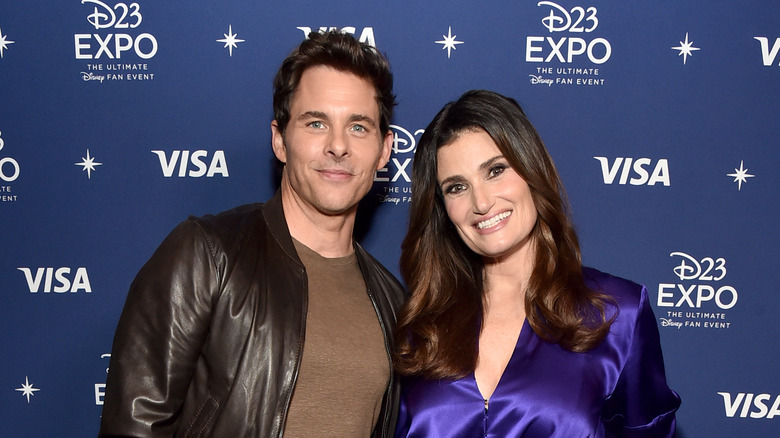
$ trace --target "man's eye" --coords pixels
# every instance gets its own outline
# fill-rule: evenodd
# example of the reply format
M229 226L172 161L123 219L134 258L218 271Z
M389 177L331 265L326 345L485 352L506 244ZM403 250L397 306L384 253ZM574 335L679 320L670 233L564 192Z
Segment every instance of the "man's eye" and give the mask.
M309 126L316 129L320 129L324 127L324 124L320 121L314 121L310 123L309 122Z
M355 125L352 127L353 131L359 132L363 133L368 131L367 130L364 126L360 125Z

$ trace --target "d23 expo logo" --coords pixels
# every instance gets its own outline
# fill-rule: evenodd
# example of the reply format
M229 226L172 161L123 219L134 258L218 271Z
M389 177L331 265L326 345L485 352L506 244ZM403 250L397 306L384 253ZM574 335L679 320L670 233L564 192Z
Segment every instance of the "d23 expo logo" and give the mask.
M95 383L94 384L95 405L100 406L104 405L105 389L106 385L105 380L103 382ZM105 354L101 354L100 358L110 360L111 354L106 352ZM109 370L108 366L105 370L107 375Z
M591 6L576 6L569 9L550 1L540 1L536 4L545 11L540 22L549 35L543 36L527 36L526 41L526 53L525 62L530 63L541 63L532 74L529 74L531 84L548 86L557 85L600 86L605 84L598 67L606 63L612 55L612 46L606 38L593 36L599 25L598 8Z
M379 183L377 195L381 203L390 203L395 205L411 202L411 166L416 148L417 139L425 130L421 129L411 132L399 125L389 125L394 137L391 158L384 168L377 170L373 181Z
M94 28L94 33L78 33L74 35L75 59L88 61L80 73L82 81L95 81L101 83L105 81L133 81L154 80L154 74L149 71L148 63L142 62L153 58L158 52L158 41L152 34L137 31L143 20L141 6L137 3L117 3L112 6L98 0L81 0L81 3L92 7L85 20Z
M679 260L679 264L672 269L679 282L675 283L660 283L658 287L658 296L657 305L661 308L673 308L661 313L661 327L723 329L729 329L731 324L727 319L727 311L731 309L737 304L739 296L736 288L724 283L727 275L726 259L722 258L715 258L709 257L697 258L682 252L672 252L670 256Z
M2 132L0 132L0 203L17 201L17 195L13 194L11 185L6 184L16 181L20 173L20 167L17 161L13 158L8 156L4 156L3 149L5 145L4 141L2 137Z

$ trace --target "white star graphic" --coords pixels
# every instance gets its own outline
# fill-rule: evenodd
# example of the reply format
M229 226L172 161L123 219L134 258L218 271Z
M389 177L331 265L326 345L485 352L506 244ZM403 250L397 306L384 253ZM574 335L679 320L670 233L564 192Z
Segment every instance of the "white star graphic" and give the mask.
M741 160L739 169L735 168L735 173L731 174L727 174L727 176L734 177L734 182L738 182L738 191L741 191L741 183L746 182L746 178L751 177L755 177L755 175L749 174L747 172L748 169L744 169L743 164L743 160Z
M2 31L0 28L0 58L4 57L3 56L3 51L7 49L8 49L8 44L12 44L16 42L15 41L11 41L6 39L7 35L6 36L2 35Z
M82 171L87 171L88 175L88 179L91 179L91 171L95 171L95 166L102 165L103 163L94 162L94 157L90 157L89 151L87 148L86 158L82 156L82 162L78 163L74 163L75 165L83 167Z
M34 392L36 391L40 391L40 389L35 388L32 386L34 385L29 383L28 378L26 375L25 380L25 384L23 384L21 388L14 389L17 391L21 391L22 392L22 396L26 396L28 404L30 401L30 396L34 396Z
M451 30L451 27L448 28L448 35L441 35L445 40L436 41L434 42L443 45L442 50L447 49L448 53L448 60L451 54L451 50L456 50L456 44L463 44L463 42L455 40L456 36L452 35Z
M676 47L672 47L673 50L679 50L678 56L682 55L684 58L684 66L687 60L687 56L692 56L692 51L699 50L701 49L692 46L693 42L688 40L688 33L686 32L685 38L685 42L680 41L680 46Z
M225 43L224 48L229 48L229 53L232 58L232 49L237 47L237 43L244 42L246 40L238 39L236 38L237 34L234 34L232 30L232 25L229 25L229 31L227 34L223 34L225 38L216 40L217 42L221 42Z

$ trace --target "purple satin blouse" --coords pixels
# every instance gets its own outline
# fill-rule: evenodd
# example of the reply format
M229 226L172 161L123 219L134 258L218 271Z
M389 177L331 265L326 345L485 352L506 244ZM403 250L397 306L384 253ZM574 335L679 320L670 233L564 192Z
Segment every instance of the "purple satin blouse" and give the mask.
M521 437L529 438L632 437L673 437L675 428L675 413L680 404L679 396L667 387L657 324L644 286L585 267L584 274L588 286L613 297L620 309L607 337L598 347L585 353L572 353L539 338L525 322L511 358L491 398L486 402L479 391L473 373L459 380L430 380L415 378L405 378L396 437L455 438L498 438Z

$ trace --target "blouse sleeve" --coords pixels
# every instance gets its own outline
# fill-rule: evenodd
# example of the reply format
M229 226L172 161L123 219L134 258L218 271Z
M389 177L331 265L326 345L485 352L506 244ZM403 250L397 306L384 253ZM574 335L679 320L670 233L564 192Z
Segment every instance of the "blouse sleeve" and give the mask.
M675 413L680 404L680 397L667 386L657 323L648 299L647 289L643 285L640 300L636 315L636 322L626 361L614 390L606 402L603 415L609 436L638 438L643 437L673 437L676 425Z
M410 426L410 420L408 412L408 408L406 398L406 387L408 384L409 377L403 377L401 381L402 388L397 421L395 428L394 438L405 438L408 434Z

